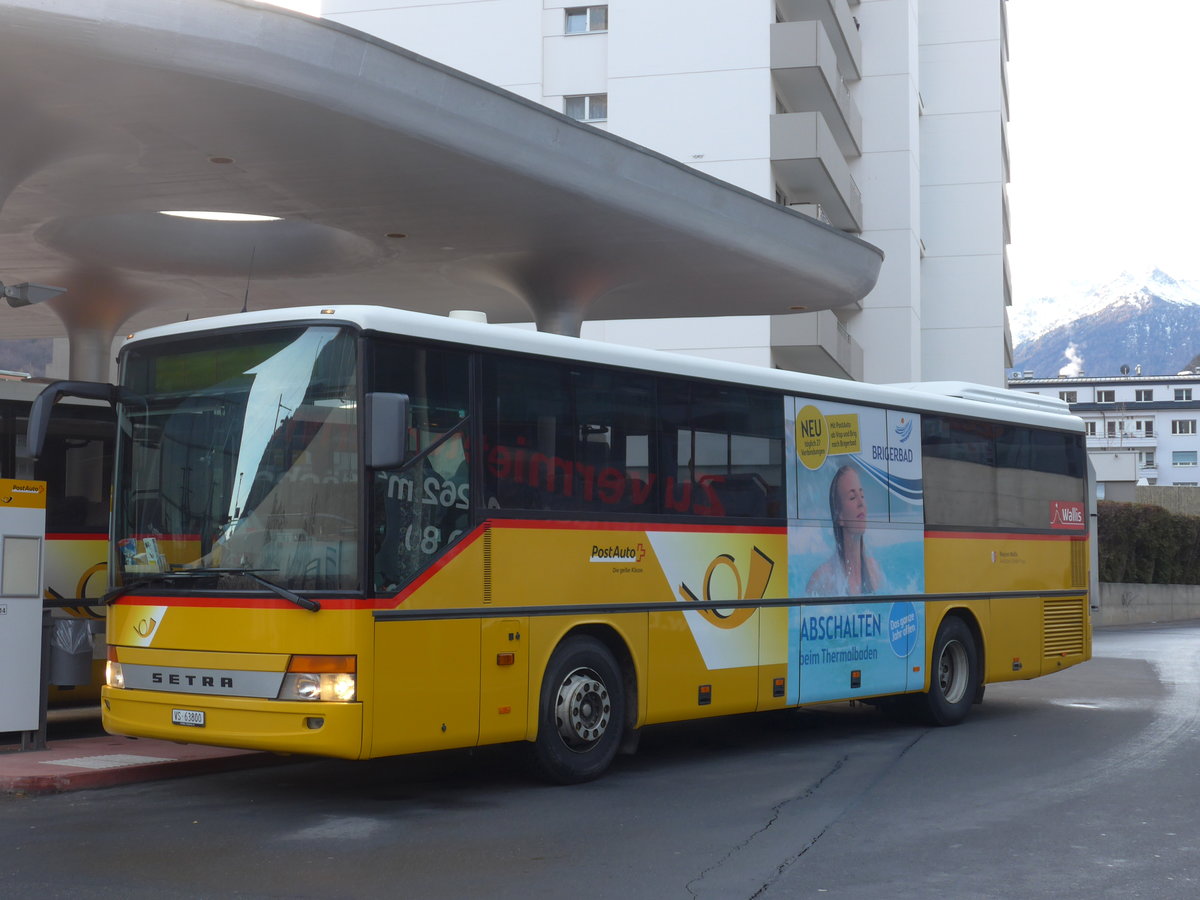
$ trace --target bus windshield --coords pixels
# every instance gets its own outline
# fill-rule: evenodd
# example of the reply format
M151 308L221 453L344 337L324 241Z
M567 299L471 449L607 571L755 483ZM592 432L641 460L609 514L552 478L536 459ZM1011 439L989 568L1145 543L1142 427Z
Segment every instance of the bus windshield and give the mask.
M292 590L354 590L360 587L358 537L360 519L355 337L341 328L316 326L285 328L154 343L130 351L124 370L124 384L145 399L121 407L114 507L114 562L119 584L155 574L200 569L255 575Z

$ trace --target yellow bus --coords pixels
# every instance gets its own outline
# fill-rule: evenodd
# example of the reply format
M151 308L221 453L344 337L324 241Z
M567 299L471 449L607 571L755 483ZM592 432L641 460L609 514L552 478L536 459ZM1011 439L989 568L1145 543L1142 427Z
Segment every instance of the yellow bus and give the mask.
M120 352L121 387L66 385L47 390L40 404L74 392L115 398L119 409L103 720L114 734L357 759L525 740L541 773L558 783L594 779L648 724L848 700L869 701L940 724L958 724L990 683L1052 673L1090 658L1088 479L1082 424L1058 401L963 385L874 386L373 307L348 306L256 312L160 327L132 336Z
M46 602L54 607L54 617L91 620L95 633L103 632L104 607L99 602L107 587L109 493L113 463L114 427L112 407L94 402L73 402L57 405L46 425L45 443L36 462L28 456L25 444L30 406L47 384L46 380L22 376L0 378L0 477L37 479L47 483L45 566ZM51 703L98 702L105 663L101 655L86 677L78 671L71 680L82 682L51 687Z

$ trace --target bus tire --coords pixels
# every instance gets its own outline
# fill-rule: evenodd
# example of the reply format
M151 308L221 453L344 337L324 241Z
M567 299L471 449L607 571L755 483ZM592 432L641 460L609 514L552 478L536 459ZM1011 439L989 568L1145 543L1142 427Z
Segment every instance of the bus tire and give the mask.
M540 693L539 724L533 752L535 766L541 776L557 784L573 784L595 779L607 769L620 746L625 722L625 700L622 673L613 655L601 641L586 635L576 635L567 638L556 648L547 667Z
M919 695L922 717L931 724L942 726L956 725L963 721L980 692L981 678L979 654L975 638L971 630L961 618L952 615L946 617L939 626L931 656L929 692Z

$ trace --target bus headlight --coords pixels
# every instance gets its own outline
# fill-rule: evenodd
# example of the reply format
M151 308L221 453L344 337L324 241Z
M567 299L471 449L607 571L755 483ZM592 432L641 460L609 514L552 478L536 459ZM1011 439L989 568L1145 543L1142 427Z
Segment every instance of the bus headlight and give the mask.
M121 663L117 660L116 647L110 644L107 649L107 656L105 676L105 682L108 687L122 689L125 687L125 680Z
M293 656L290 662L277 698L281 700L340 702L353 702L356 698L356 656Z
M125 681L122 668L121 663L111 659L106 662L106 685L112 688L124 689L125 685Z

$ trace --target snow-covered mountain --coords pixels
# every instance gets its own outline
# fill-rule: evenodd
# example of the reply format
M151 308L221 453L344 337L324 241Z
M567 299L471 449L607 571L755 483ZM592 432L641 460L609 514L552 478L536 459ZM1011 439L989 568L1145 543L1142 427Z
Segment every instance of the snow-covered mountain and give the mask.
M1175 279L1158 268L1146 271L1121 273L1115 277L1099 283L1073 283L1052 296L1045 296L1013 306L1008 313L1014 344L1019 344L1036 338L1059 326L1120 303L1136 303L1138 297L1155 296L1166 301L1186 305L1200 305L1200 285Z
M1174 374L1189 364L1200 351L1200 285L1177 280L1157 268L1145 273L1126 273L1101 284L1091 286L1077 285L1055 297L1044 297L1009 310L1014 343L1014 368L1045 377L1061 374L1120 375L1122 366L1140 367L1143 375Z

